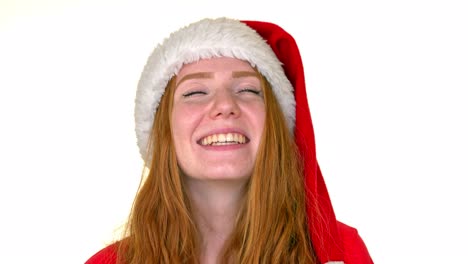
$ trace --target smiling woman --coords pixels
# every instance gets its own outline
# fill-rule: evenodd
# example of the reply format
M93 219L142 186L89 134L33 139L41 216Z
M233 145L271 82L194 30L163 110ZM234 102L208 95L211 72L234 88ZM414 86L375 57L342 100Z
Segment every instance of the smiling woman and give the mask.
M125 237L95 254L86 263L118 263L122 264L163 263L327 263L367 264L373 262L356 230L337 221L315 156L315 142L307 101L301 58L294 40L288 33L271 23L222 19L204 19L174 33L153 51L143 72L137 91L135 114L138 144L149 173L137 194L128 222Z
M176 151L178 163L184 175L199 179L214 180L240 179L245 180L251 175L264 125L265 109L260 81L255 71L247 62L236 59L224 57L198 61L184 66L177 75L177 87L175 91L171 121L175 151ZM230 136L230 141L225 140ZM238 140L234 143L235 136Z

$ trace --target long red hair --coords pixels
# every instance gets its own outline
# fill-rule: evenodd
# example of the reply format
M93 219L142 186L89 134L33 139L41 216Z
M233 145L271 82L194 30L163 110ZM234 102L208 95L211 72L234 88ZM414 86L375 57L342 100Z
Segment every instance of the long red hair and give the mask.
M302 164L292 134L287 128L285 118L268 82L262 77L266 114L265 125L253 173L246 186L244 202L241 207L233 232L225 245L220 259L220 263L241 263L245 264L260 263L317 263L308 232ZM156 112L148 150L147 164L149 169L136 196L126 229L125 237L120 244L118 254L118 263L125 264L184 263L199 263L199 234L193 219L189 200L186 195L177 163L172 137L170 120L175 84L174 77L169 83Z

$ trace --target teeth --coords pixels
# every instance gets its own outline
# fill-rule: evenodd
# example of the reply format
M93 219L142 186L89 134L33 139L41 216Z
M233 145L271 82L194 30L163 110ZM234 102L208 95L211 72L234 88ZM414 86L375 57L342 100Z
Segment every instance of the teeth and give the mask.
M216 146L223 145L240 144L243 144L247 141L244 135L236 133L228 133L226 134L216 134L208 136L202 139L201 142L202 145L212 145Z
M220 135L214 135L213 137L215 138L217 136L217 140L213 140L216 142L216 141L221 142L226 142L226 135L224 134L218 134Z

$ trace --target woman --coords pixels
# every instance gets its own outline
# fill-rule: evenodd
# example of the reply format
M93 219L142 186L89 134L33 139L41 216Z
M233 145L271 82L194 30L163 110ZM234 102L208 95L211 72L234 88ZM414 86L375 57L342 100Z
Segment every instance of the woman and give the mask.
M86 263L343 263L373 263L362 240L356 230L337 221L316 159L313 129L308 106L301 58L294 40L288 33L274 24L221 18L201 20L175 32L153 51L142 74L137 91L135 114L138 144L149 172L137 195L128 223L126 237L95 254Z

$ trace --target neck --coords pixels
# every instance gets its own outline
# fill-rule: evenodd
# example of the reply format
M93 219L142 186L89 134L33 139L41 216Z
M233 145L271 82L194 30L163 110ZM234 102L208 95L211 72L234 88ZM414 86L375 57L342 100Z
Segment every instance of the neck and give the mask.
M239 209L243 198L245 181L240 181L200 180L186 177L185 182L188 196L191 202L193 216L201 237L201 255L202 263L215 263L219 254L223 248L226 241L229 237L234 227Z

